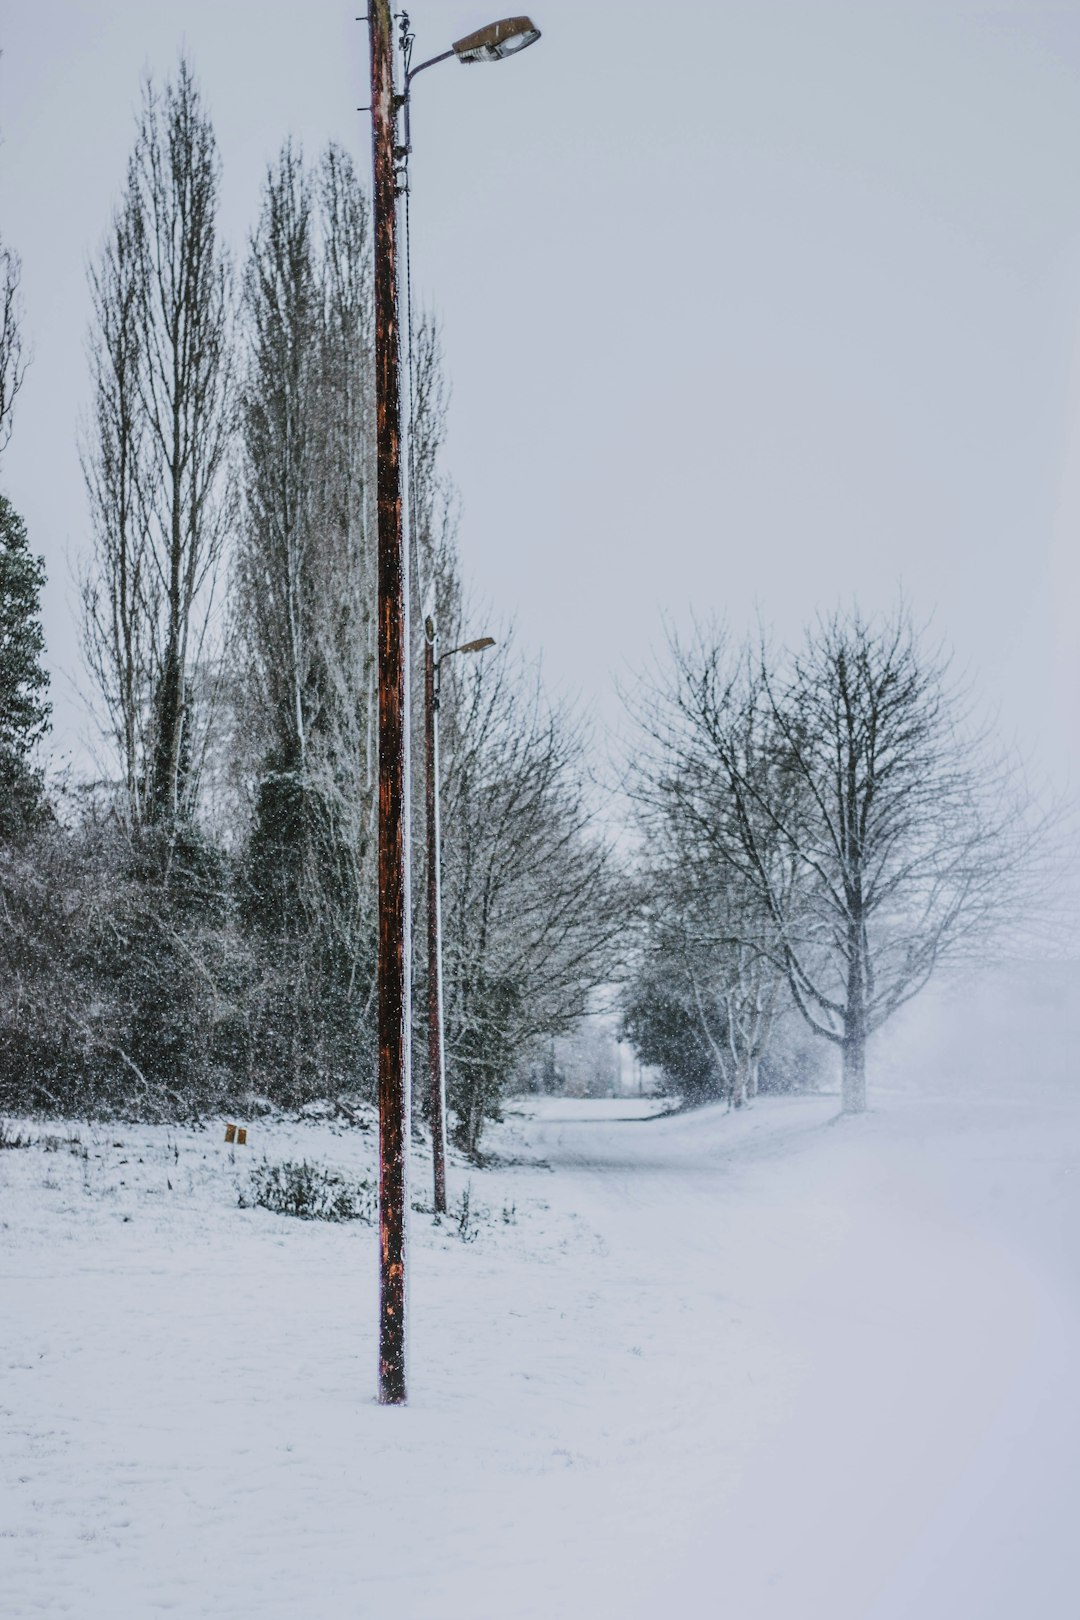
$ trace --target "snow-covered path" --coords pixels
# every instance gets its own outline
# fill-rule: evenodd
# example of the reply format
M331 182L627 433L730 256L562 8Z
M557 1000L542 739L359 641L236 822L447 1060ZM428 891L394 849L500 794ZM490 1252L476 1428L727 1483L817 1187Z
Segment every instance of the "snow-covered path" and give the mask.
M1061 1085L1038 1096L882 1094L866 1119L836 1122L834 1097L765 1100L741 1117L715 1111L643 1121L632 1104L540 1101L506 1122L497 1145L523 1160L472 1180L494 1217L471 1245L416 1218L411 1406L402 1412L373 1405L373 1234L235 1210L235 1175L215 1142L99 1132L88 1164L31 1150L0 1155L3 1273L0 1324L0 1613L117 1617L158 1615L378 1620L554 1620L733 1616L740 1620L1064 1620L1076 1611L1070 1533L1077 1503L1080 1201L1080 1103ZM352 1132L320 1143L341 1162L371 1150ZM278 1127L271 1156L297 1151L300 1127Z
M657 1321L650 1340L655 1406L669 1422L665 1492L675 1480L667 1558L642 1555L636 1602L621 1612L847 1620L1000 1620L1074 1614L1073 1526L1080 1497L1080 1318L1075 1287L1080 1274L1080 1112L1072 1098L1039 1097L1037 1112L1000 1099L958 1102L894 1096L864 1121L823 1121L810 1103L775 1104L736 1122L719 1115L654 1123L641 1152L577 1123L548 1121L537 1133L551 1161L583 1180L611 1211L616 1257L652 1296Z

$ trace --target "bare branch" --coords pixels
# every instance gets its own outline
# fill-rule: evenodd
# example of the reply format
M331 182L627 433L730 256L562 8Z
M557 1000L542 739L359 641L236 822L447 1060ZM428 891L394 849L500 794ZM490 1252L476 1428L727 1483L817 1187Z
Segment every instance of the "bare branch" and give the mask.
M21 261L13 251L0 243L0 454L6 447L11 437L14 400L22 385L29 357L24 351L21 332L22 308L20 293Z

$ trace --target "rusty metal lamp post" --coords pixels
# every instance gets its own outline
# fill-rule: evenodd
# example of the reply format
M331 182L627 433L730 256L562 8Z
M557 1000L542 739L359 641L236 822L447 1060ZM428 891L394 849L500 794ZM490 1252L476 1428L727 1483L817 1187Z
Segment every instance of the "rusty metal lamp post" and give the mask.
M442 962L440 777L439 736L440 666L445 659L457 653L476 653L496 644L493 637L481 637L439 654L437 630L431 616L425 620L425 702L427 901L429 1107L432 1138L434 1210L442 1215L447 1209L446 1156L446 1105Z
M540 35L526 17L504 19L457 41L448 52L406 72L403 96L395 95L391 0L369 0L373 163L375 364L377 495L378 807L378 1046L380 1287L378 1400L383 1404L403 1404L406 1399L406 1299L407 1161L409 1140L411 984L409 793L409 602L402 516L400 358L397 247L398 163L408 157L408 91L414 74L454 54L463 63L498 60L534 42ZM405 110L405 147L396 144L397 118Z

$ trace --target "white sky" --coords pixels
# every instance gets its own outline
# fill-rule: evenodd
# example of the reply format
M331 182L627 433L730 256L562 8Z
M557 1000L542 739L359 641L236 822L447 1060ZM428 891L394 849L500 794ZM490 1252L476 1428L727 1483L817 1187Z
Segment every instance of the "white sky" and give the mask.
M665 5L616 0L534 0L542 41L515 61L465 71L450 61L417 81L413 125L414 280L440 313L453 396L448 465L463 495L462 553L471 585L543 660L551 684L616 719L612 674L625 675L663 640L662 619L717 612L742 629L758 612L784 636L839 600L887 607L902 587L1053 776L1080 776L1077 534L1080 529L1080 6L1043 0L733 0ZM335 136L369 166L366 32L357 3L5 0L0 11L0 232L22 254L28 331L36 350L1 477L50 567L46 621L60 741L72 742L80 675L69 564L87 534L74 428L86 398L86 272L121 186L142 70L168 74L184 42L206 89L225 163L225 230L239 253L254 216L264 164L290 132L312 152ZM480 0L414 0L419 60L499 13Z

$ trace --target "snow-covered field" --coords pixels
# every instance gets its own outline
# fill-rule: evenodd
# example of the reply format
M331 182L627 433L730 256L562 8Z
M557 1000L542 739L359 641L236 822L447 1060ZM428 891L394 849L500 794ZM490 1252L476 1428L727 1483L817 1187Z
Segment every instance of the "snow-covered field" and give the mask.
M421 1212L413 1217L411 1402L404 1410L374 1404L375 1240L370 1227L304 1222L236 1205L251 1162L304 1156L361 1172L372 1165L372 1133L318 1121L254 1123L248 1148L228 1149L221 1130L24 1124L32 1134L81 1139L0 1152L0 1614L292 1620L556 1620L732 1616L734 1620L1064 1620L1077 1612L1073 1546L1078 1497L1080 1324L1080 1103L1070 1066L996 1076L953 1069L926 1080L915 1040L863 1119L837 1121L835 1096L764 1100L740 1117L717 1110L648 1120L648 1102L521 1101L490 1143L509 1163L481 1172L454 1167L453 1198L471 1182L472 1242ZM426 1167L418 1156L412 1197L427 1199Z

